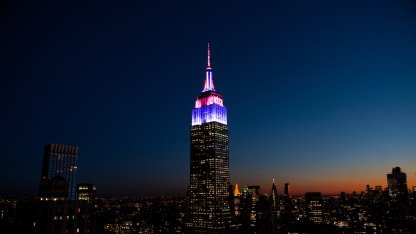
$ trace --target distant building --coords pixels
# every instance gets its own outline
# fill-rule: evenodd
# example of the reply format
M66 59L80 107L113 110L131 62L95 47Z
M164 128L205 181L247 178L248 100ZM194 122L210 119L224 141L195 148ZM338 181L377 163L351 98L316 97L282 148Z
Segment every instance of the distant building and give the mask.
M234 188L234 192L233 190L234 196L236 196L237 197L241 195L241 191L240 193L238 185L237 183Z
M319 192L309 192L305 194L306 207L307 215L308 220L316 224L321 224L323 221L323 216L322 205L323 207L321 193Z
M77 208L77 222L76 222L79 233L92 233L92 230L96 230L94 222L94 217L95 218L94 214L95 210L94 206L96 205L95 198L96 200L96 186L92 184L78 184L76 189L77 205L76 210Z
M284 195L286 196L290 196L290 184L289 183L285 183L284 186Z
M76 201L76 184L78 157L78 153L79 147L59 144L49 144L44 146L43 159L41 173L41 178L39 188L39 203L36 204L36 209L32 210L33 224L35 225L36 233L76 233L80 230L78 225L82 222L78 218L81 213Z
M256 197L260 195L260 186L258 185L254 185L250 186L247 186L247 190L248 194L249 194L253 197Z
M92 203L94 200L96 196L96 186L92 184L78 184L77 187L76 192L76 196L78 201L85 201L88 203Z
M259 202L260 198L260 186L256 185L252 185L254 186L247 186L247 189L245 189L247 195L246 198L246 204L249 205L249 209L245 209L250 211L249 214L249 218L248 222L252 228L256 227L258 219L258 214L257 203Z
M402 172L400 167L396 167L392 169L392 173L391 174L387 174L387 179L389 194L392 200L398 204L400 208L407 208L409 204L409 197L407 183L407 178L406 173Z
M39 189L39 197L46 200L50 199L59 200L65 199L70 200L75 200L76 192L76 184L78 157L78 153L79 147L57 144L49 144L44 146L44 151L41 175L41 179Z
M229 189L230 185L229 168L229 146L227 118L227 111L223 103L222 95L217 92L214 87L210 57L210 48L208 43L208 55L206 72L206 76L203 89L200 94L196 99L194 108L192 111L192 117L190 151L190 187L188 193L188 199L187 216L185 224L188 233L223 233L230 228L232 219L230 204L230 194Z
M238 233L273 233L273 228L274 222L272 210L272 206L270 198L268 195L260 195L260 186L256 185L252 186L244 186L242 196L240 196L241 211L239 220L241 225Z
M280 202L276 184L275 183L275 179L273 179L272 182L272 186L270 198L271 202L271 212L272 218L271 216L272 225L271 223L272 233L274 233L276 232L276 226L278 222L278 218L280 210Z
M235 184L233 192L233 202L232 200L233 208L233 215L235 220L234 224L239 223L236 220L240 218L240 209L241 211L240 202L240 197L242 193L241 193L239 189L238 184Z
M275 183L275 179L273 179L272 182L271 196L270 197L272 204L272 208L274 211L278 209L279 205L279 200L278 196L277 187Z

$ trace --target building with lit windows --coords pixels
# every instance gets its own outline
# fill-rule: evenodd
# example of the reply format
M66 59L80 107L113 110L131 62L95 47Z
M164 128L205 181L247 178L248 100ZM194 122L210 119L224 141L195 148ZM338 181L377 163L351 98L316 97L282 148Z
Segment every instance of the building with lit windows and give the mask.
M321 224L323 221L322 201L322 197L320 192L309 192L305 194L306 208L307 214L306 214L309 221L316 224Z
M280 203L279 196L277 191L277 187L275 183L275 179L273 179L272 182L272 186L270 198L271 204L272 218L271 216L272 221L272 225L273 233L275 233L275 228L278 221L278 217L280 209Z
M205 80L203 89L196 99L194 108L192 111L192 121L190 133L190 185L187 199L188 199L186 227L188 233L226 233L231 225L230 194L229 189L230 185L229 170L229 144L227 118L227 111L223 103L222 95L215 90L210 62L210 46L208 43L208 55Z
M44 151L39 192L39 196L41 200L64 200L62 199L71 200L75 200L76 196L76 181L77 173L78 153L79 147L57 144L49 144L44 146Z
M92 184L78 184L76 191L76 202L77 208L76 206L77 216L77 230L79 230L79 233L94 233L91 231L96 229L94 222L96 216L94 215L96 210L95 208L96 202L95 203L96 197L96 185Z
M92 203L94 200L96 196L96 186L92 184L78 184L77 187L76 192L76 196L78 201L85 201L88 203Z
M240 216L240 199L241 193L239 189L238 184L235 184L233 192L233 210L234 214L233 215L237 220ZM236 221L235 223L237 223Z
M387 178L388 188L389 194L393 202L397 203L401 208L407 208L409 204L409 200L407 182L407 178L406 173L402 172L400 167L396 167L392 169L392 173L387 174Z

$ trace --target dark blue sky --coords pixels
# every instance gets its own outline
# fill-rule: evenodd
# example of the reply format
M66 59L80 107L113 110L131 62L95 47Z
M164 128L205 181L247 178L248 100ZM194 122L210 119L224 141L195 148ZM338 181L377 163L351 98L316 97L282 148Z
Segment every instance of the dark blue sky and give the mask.
M21 3L10 1L1 7L0 62L1 66L0 101L2 129L0 151L1 195L36 195L40 174L43 145L50 143L79 145L79 182L96 183L100 195L139 194L184 195L189 181L189 133L193 104L203 85L207 41L212 43L212 63L216 88L222 94L227 107L230 132L231 182L241 186L259 184L263 193L269 192L272 178L276 178L279 188L286 182L291 183L294 192L314 191L335 192L364 189L365 184L386 186L386 174L396 165L408 174L409 187L416 184L416 3L410 1L275 1L265 2L243 1L125 1L121 3L113 1L66 3Z

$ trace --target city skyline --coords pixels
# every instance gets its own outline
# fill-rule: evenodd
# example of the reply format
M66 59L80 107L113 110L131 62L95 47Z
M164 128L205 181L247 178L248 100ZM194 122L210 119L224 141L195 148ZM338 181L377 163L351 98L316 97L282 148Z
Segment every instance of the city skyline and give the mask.
M282 195L284 183L290 183L292 194L311 192L332 193L363 191L366 185L387 187L386 174L398 165L406 174L409 188L416 185L416 85L415 4L410 2L333 2L329 1L284 3L259 3L256 7L245 1L238 4L217 2L203 3L138 3L130 1L114 5L107 2L78 4L50 3L42 5L34 3L11 3L2 10L2 70L0 106L3 110L0 154L4 163L0 166L2 188L0 195L36 195L41 171L43 145L53 143L79 146L78 182L97 184L97 195L185 195L189 181L189 112L204 75L206 41L212 41L215 81L220 93L227 97L224 104L230 109L228 116L230 141L230 178L232 184L261 186L261 193L270 193L273 177L276 181L278 193Z

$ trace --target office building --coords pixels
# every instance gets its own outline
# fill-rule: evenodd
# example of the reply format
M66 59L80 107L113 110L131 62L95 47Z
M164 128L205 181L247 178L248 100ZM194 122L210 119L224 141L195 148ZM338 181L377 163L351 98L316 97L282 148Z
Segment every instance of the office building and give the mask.
M284 186L284 195L286 196L290 196L290 184L289 183L285 183Z
M271 199L272 204L272 208L274 211L278 209L279 204L279 200L277 191L277 187L275 183L275 179L273 179L272 182Z
M76 189L77 211L77 222L76 222L79 233L94 233L93 230L97 230L95 223L95 218L96 218L95 214L96 208L95 209L96 201L96 185L92 184L78 184Z
M240 216L240 208L241 210L240 203L240 199L241 193L239 189L238 184L236 184L233 191L233 203L231 207L232 209L233 207L233 214L235 219L238 219Z
M195 101L195 106L192 111L192 121L190 133L190 185L188 195L188 215L186 223L187 233L224 233L231 226L230 194L229 189L230 185L229 170L229 144L227 120L227 111L223 103L222 95L215 90L212 73L210 54L210 46L208 43L208 55L205 80L203 89Z
M393 202L397 203L398 204L400 208L407 208L409 204L409 197L407 183L407 178L406 173L402 172L400 167L396 167L392 169L392 173L388 174L387 175L387 179L389 194Z
M323 221L322 201L322 197L320 192L309 192L305 194L307 217L310 222L317 224L321 224Z
M96 186L92 184L78 184L77 187L76 192L76 196L78 201L85 201L88 203L93 203L96 197Z
M65 200L63 199L71 200L75 200L76 192L76 183L78 156L79 147L57 144L49 144L44 146L44 151L39 192L39 196L41 200Z

